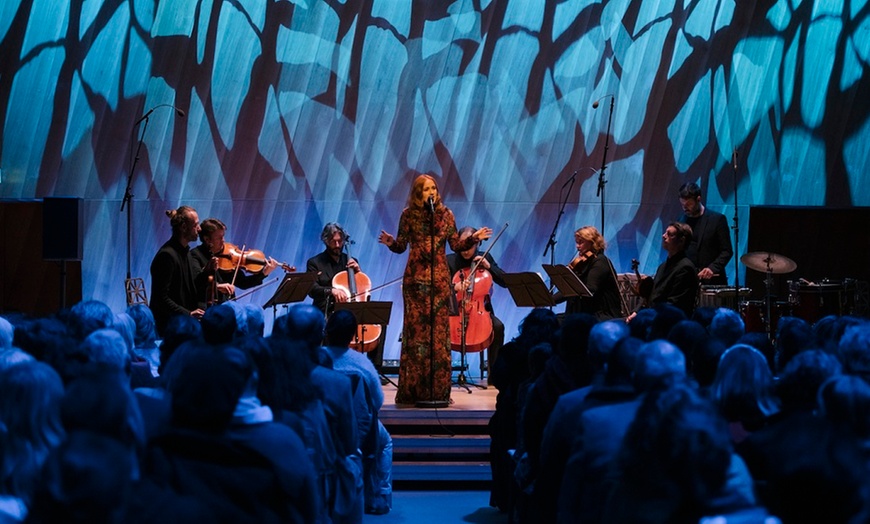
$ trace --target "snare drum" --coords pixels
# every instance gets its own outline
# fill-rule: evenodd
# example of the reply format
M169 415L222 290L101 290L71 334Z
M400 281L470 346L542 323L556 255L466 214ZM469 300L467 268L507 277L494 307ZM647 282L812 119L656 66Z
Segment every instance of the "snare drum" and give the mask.
M817 284L810 284L798 281L789 281L789 300L794 316L802 319L812 324L824 317L830 315L835 315L839 316L843 314L844 294L844 286L839 282L827 281Z
M765 325L766 311L766 302L763 300L753 300L740 302L740 314L744 322L746 332L758 332L763 333L768 332ZM788 302L776 302L771 304L771 313L770 332L775 333L777 329L779 318L786 316L790 316L790 310Z
M699 307L709 307L716 308L723 307L734 310L738 310L738 304L742 298L748 297L752 291L748 288L740 288L739 290L732 286L719 286L705 285L700 287L699 303Z

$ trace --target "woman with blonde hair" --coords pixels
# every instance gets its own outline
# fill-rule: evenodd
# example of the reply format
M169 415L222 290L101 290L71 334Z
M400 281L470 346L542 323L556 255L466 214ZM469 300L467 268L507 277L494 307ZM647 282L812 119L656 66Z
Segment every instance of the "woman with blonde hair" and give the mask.
M593 296L585 297L572 297L567 299L565 314L586 313L593 315L599 320L606 320L623 316L621 312L621 303L616 275L611 262L604 254L606 243L603 237L594 226L584 226L575 231L574 236L577 253L569 265L572 270L591 292ZM557 302L566 301L559 292L554 297Z
M483 226L461 242L452 211L443 204L435 178L427 173L416 177L410 192L407 206L402 212L396 237L382 230L378 239L394 253L402 254L410 244L410 251L403 278L404 322L396 404L433 403L432 408L449 402L451 378L451 361L449 327L449 308L451 296L451 277L447 266L445 245L449 243L453 252L469 249L475 242L488 239L493 231Z

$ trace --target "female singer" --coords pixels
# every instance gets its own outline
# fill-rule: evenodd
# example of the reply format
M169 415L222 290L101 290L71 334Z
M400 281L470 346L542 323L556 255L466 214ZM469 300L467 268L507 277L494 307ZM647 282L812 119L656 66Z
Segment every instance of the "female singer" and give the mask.
M568 265L592 293L592 297L574 297L567 299L566 314L579 313L586 313L594 315L600 320L622 317L621 311L619 290L615 272L609 259L603 254L606 244L603 237L594 226L585 226L575 231L574 236L578 254ZM554 297L558 303L564 300L559 292Z
M451 375L451 360L449 330L449 307L451 296L451 279L446 260L445 246L448 242L454 251L468 250L475 242L488 239L493 231L483 226L461 242L455 224L454 214L442 203L435 179L431 175L423 174L416 178L411 189L407 205L400 218L397 236L381 231L378 240L395 253L402 254L410 243L411 247L403 279L404 321L396 404L413 404L419 401L449 402ZM434 373L430 368L430 356L434 362ZM433 351L430 355L430 339L434 341ZM432 276L434 265L434 291ZM434 239L434 252L431 246ZM430 302L434 298L434 307Z

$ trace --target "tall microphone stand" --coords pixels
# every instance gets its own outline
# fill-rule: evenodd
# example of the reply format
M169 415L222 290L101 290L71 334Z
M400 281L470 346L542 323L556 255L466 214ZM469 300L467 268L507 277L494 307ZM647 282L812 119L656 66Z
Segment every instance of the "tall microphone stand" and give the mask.
M735 296L739 302L740 293L739 276L739 257L737 255L739 244L738 199L738 165L737 161L738 155L736 147L732 155L734 190L734 207L733 224L732 228L734 231L734 252L735 278L734 282L735 288Z
M550 254L550 264L555 266L555 245L557 244L556 237L557 230L559 226L561 218L576 180L577 171L575 171L569 180L563 184L562 189L564 189L566 185L570 185L564 195L564 197L560 204L560 208L558 213L550 236L545 247L545 250L542 256L546 258L548 251Z
M434 397L434 377L435 373L434 368L435 363L434 354L435 338L434 340L435 318L434 306L435 302L435 213L434 204L431 199L427 204L427 207L430 211L430 310L430 336L429 357L430 371L429 400L418 400L414 405L419 408L447 408L450 402L446 400L436 400Z
M602 160L602 165L600 170L596 196L600 196L601 230L600 232L603 238L605 232L604 226L605 224L605 184L607 183L605 179L605 173L607 165L607 157L609 146L609 138L611 129L612 116L616 98L612 95L605 95L611 97L610 109L608 119L607 131L605 137L604 154ZM597 108L598 101L593 104L593 108Z
M131 167L128 177L124 196L121 205L120 212L124 212L126 206L126 273L125 286L126 302L128 306L139 304L147 304L147 300L143 278L132 278L131 267L132 221L132 185L134 172L139 160L142 146L149 121L148 116L153 109L144 115L144 122Z

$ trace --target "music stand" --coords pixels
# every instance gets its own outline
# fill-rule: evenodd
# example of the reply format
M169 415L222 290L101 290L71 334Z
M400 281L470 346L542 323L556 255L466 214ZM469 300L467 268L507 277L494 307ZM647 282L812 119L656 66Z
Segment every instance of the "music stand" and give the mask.
M277 305L299 302L304 300L317 279L318 273L314 272L306 272L304 273L287 273L271 298L263 305L263 309L273 308L273 323L277 316Z
M358 302L335 302L335 311L344 310L350 311L354 315L358 325L373 324L387 326L391 316L392 302L386 301L362 301ZM379 376L394 386L399 387L394 382L384 375L378 370Z
M503 276L507 288L511 295L517 307L554 307L555 303L545 283L540 275L534 272L523 272L521 273L508 273Z
M570 268L564 265L555 265L543 264L542 266L549 276L552 282L565 298L578 297L591 297L592 293Z

